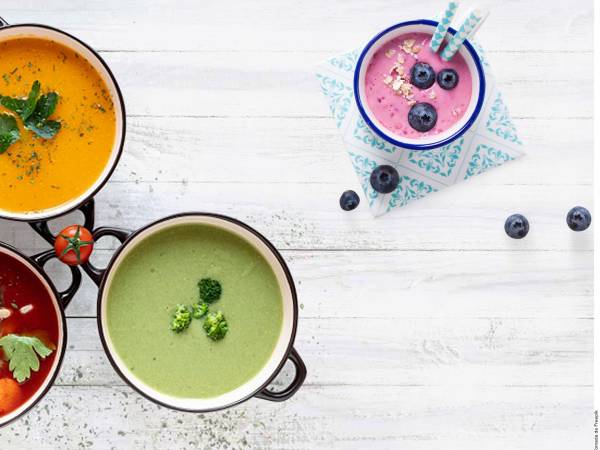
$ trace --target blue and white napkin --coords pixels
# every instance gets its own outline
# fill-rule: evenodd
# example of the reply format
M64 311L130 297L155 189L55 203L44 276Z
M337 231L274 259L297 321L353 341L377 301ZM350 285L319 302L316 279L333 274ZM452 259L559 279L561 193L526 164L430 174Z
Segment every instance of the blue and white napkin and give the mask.
M353 93L353 76L360 49L331 58L318 66L316 75L356 173L359 179L373 214L378 216L435 192L485 172L523 155L522 144L494 78L480 46L473 44L482 60L486 78L486 95L481 113L473 126L461 137L446 146L437 149L424 151L412 151L392 145L375 134L363 120L358 110ZM397 189L390 194L379 194L370 187L369 178L373 169L382 163L394 166L399 172L401 181Z

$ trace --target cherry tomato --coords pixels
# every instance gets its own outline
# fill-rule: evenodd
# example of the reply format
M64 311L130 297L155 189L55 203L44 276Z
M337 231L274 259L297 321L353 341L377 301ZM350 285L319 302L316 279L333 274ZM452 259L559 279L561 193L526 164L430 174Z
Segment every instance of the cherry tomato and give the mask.
M89 230L79 225L72 225L62 230L56 238L54 246L57 257L64 263L72 266L86 263L93 249L94 242L93 237Z

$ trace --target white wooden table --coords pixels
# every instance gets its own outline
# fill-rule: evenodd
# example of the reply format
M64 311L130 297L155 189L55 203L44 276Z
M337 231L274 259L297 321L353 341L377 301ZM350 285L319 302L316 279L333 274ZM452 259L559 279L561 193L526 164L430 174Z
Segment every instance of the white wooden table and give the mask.
M69 348L56 386L29 415L0 431L1 450L31 448L168 449L305 448L487 449L592 449L592 340L593 233L572 233L565 224L565 213L575 204L592 204L592 1L499 0L478 36L498 77L529 154L522 159L375 220L364 203L354 213L340 211L337 201L343 189L360 189L313 76L313 66L327 56L358 46L391 22L437 13L442 0L396 1L247 0L243 1L3 0L0 15L10 22L40 22L70 31L101 51L122 86L128 113L127 143L121 165L97 199L97 224L136 228L170 213L192 210L213 211L239 217L270 237L282 251L296 278L302 309L296 346L310 369L306 384L293 399L279 405L255 399L228 411L207 415L182 414L155 406L127 388L110 367L100 345L94 316L96 291L88 279L68 310ZM31 253L47 248L25 224L0 221L0 239ZM512 241L502 232L505 217L518 210L530 218L531 233L524 241ZM104 239L95 261L107 260L115 243ZM63 286L69 277L55 264L55 280ZM60 220L55 229L75 219Z

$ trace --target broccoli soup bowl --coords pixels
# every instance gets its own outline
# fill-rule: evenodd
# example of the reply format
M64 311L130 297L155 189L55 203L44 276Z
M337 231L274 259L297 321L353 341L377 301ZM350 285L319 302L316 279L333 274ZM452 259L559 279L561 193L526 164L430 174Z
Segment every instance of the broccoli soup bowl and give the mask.
M98 325L103 346L114 368L127 383L147 398L159 404L182 411L207 412L229 407L255 396L266 400L281 401L291 397L301 387L306 375L306 367L293 347L297 324L298 308L294 283L285 262L270 242L246 224L225 216L201 213L191 213L168 217L130 234L121 230L101 227L94 232L95 239L111 234L123 242L103 271L88 264L83 268L99 286L98 303ZM274 391L268 387L289 358L295 369L295 377L284 390Z
M0 217L13 220L34 221L60 216L82 205L102 188L116 167L122 151L125 133L125 109L120 89L108 66L92 48L78 39L60 30L43 25L29 24L8 25L0 19L0 73L2 80L0 87Z

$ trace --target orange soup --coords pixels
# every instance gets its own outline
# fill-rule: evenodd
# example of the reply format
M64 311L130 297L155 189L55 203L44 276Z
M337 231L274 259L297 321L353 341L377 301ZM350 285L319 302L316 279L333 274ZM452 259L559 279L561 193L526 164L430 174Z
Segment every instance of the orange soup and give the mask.
M113 102L105 83L95 69L83 56L56 42L35 38L14 38L0 43L0 118L17 126L20 137L0 154L0 210L16 213L38 212L58 207L81 196L98 180L108 163L114 145L116 129L116 117ZM40 116L59 129L51 137L40 132L34 132L35 126L25 120L26 115L13 106L11 102L25 102L33 89L35 81L39 82L39 97L35 107L43 111L40 104L53 94L58 100L50 116Z

